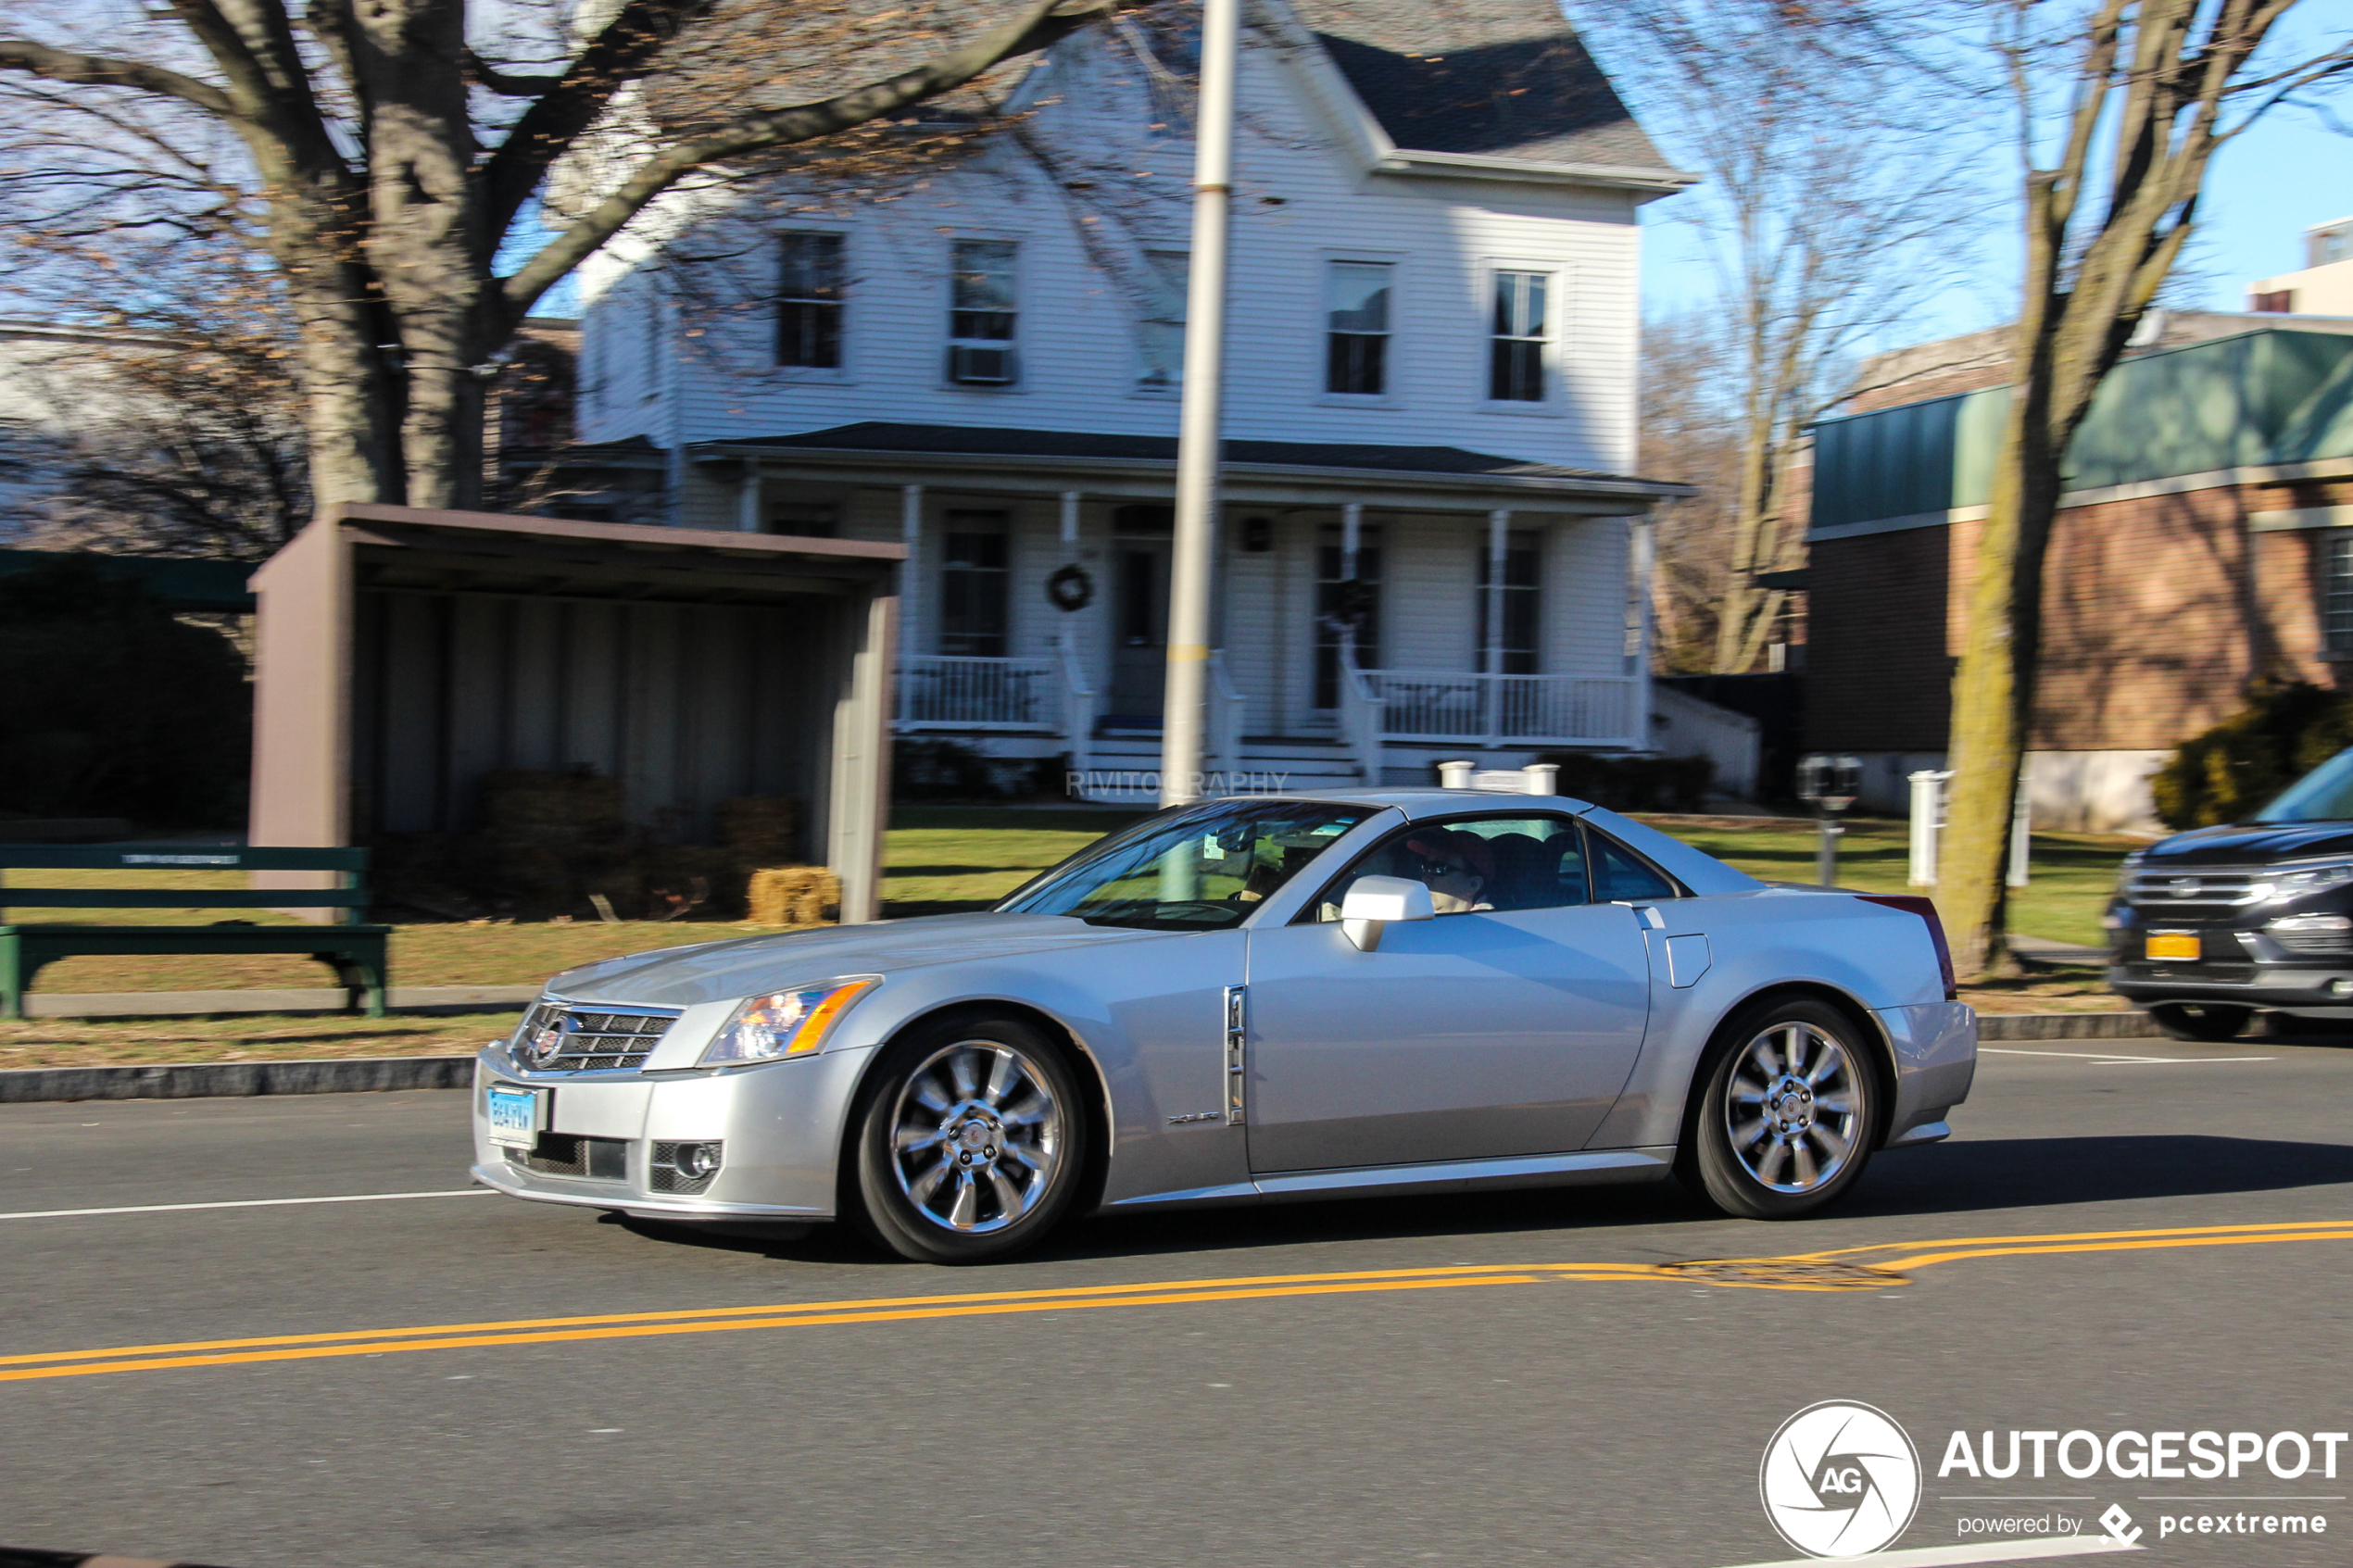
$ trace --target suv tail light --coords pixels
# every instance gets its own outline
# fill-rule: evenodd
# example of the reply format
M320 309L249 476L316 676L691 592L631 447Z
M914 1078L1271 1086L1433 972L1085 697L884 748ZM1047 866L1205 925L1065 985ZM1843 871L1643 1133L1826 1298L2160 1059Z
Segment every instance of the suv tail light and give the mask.
M1929 897L1918 895L1855 895L1861 900L1907 911L1920 917L1928 926L1939 964L1945 1000L1957 1000L1957 984L1948 943L1936 909Z

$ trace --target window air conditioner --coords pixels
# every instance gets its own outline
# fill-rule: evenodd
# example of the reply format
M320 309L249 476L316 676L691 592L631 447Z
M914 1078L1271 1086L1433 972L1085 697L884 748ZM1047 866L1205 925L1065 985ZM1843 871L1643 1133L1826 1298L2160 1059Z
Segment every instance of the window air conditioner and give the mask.
M1000 385L1010 384L1015 381L1015 363L1013 351L1010 347L953 345L950 352L950 379L957 383Z

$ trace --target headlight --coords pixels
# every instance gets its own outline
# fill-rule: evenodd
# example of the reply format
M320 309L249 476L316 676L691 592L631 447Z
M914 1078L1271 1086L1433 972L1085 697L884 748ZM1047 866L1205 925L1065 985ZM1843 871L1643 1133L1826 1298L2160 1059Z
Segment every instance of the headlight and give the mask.
M757 996L744 1000L700 1057L701 1065L760 1061L816 1053L834 1024L857 1000L881 982L877 975L834 981L812 987Z
M2269 897L2274 898L2300 897L2353 881L2353 861L2339 861L2281 871L2267 879L2270 890Z

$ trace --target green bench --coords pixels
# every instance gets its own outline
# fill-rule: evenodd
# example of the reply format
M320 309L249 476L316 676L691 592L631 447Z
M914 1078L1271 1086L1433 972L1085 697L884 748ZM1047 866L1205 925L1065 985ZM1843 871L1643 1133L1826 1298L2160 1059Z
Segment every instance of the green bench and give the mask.
M0 844L0 876L21 870L209 870L333 872L342 885L328 888L222 889L99 887L69 889L0 885L0 909L333 909L339 923L261 925L233 919L209 924L0 924L0 1019L22 1019L24 994L42 967L65 957L208 954L304 954L332 967L347 994L347 1006L379 1018L385 1012L388 925L358 923L371 898L364 884L369 851L362 848L294 848L124 844L98 847Z

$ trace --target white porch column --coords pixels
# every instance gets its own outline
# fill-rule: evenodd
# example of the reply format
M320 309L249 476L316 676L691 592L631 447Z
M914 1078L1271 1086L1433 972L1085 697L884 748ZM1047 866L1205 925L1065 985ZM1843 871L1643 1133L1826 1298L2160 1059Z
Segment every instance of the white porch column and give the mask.
M1081 493L1077 491L1064 491L1060 494L1060 540L1065 560L1076 563L1078 555Z
M1504 579L1507 554L1511 510L1500 508L1489 511L1485 598L1485 634L1481 663L1488 679L1484 683L1486 743L1491 747L1500 743L1503 716L1504 684L1499 678L1504 671L1503 611L1504 603Z
M902 515L902 541L907 550L900 584L901 610L900 619L900 667L903 675L909 661L915 654L923 619L922 564L921 549L924 487L920 484L901 485Z
M1630 638L1633 684L1633 749L1648 752L1653 746L1651 664L1654 630L1655 523L1647 513L1628 519L1631 533L1630 550L1635 602Z
M1352 580L1357 577L1363 511L1362 503L1344 503L1342 509L1341 575L1342 580Z
M748 533L762 532L761 494L762 476L760 464L748 460L744 466L744 474L738 486L737 530Z

